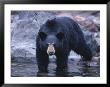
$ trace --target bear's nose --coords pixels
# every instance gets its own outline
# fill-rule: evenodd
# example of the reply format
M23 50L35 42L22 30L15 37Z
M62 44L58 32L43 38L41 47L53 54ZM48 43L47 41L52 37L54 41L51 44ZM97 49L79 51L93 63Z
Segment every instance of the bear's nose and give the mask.
M52 55L54 55L54 52L49 52L50 57Z

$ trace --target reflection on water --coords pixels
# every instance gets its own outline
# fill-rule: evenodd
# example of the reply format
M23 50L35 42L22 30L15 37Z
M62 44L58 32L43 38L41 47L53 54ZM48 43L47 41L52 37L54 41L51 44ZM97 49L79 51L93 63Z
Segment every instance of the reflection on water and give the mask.
M51 77L55 77L59 75L60 73L60 77L61 76L65 77L64 76L72 77L76 76L81 77L99 77L100 75L100 67L99 63L95 62L95 61L88 64L82 61L79 61L79 59L74 59L76 60L70 59L69 58L68 65L67 73L66 71L64 72L57 72L56 69L56 64L54 60L50 61L48 68L48 71L50 72L46 73L41 73L37 74L38 71L37 64L33 63L12 63L11 66L11 76L16 77L34 77L38 76ZM56 71L57 73L58 75L56 75Z

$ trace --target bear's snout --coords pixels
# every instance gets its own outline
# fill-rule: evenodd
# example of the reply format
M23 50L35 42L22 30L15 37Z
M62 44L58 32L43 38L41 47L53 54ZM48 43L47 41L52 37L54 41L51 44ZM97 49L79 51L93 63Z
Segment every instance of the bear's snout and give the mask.
M47 54L50 55L54 55L55 53L54 43L48 43Z

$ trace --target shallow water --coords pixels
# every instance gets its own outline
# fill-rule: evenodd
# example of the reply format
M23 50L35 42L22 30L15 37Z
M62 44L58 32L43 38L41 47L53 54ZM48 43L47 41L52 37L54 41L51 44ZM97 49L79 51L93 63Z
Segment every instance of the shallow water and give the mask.
M88 64L83 62L84 61L79 61L79 59L69 59L68 62L68 69L66 75L66 76L71 77L76 77L74 76L81 77L99 77L100 75L100 66L99 62L95 61L90 62L88 66ZM38 68L36 63L19 63L13 62L11 65L11 76L14 77L37 77ZM56 77L56 73L55 75L56 69L56 64L54 59L52 59L49 64L48 69L49 72L42 75L42 76L47 77ZM63 75L63 72L62 73Z

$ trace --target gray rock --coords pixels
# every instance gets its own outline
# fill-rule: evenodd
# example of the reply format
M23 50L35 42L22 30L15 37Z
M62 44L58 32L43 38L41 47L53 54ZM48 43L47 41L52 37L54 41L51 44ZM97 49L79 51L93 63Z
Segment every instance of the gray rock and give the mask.
M37 56L35 54L35 53L36 45L35 47L36 43L36 37L37 33L39 30L40 26L44 23L45 23L45 21L51 18L55 17L53 13L55 12L51 12L35 11L19 11L17 12L12 12L11 19L11 54L12 58L21 58L21 59L25 58L23 59ZM16 60L20 61L17 59L16 59Z

